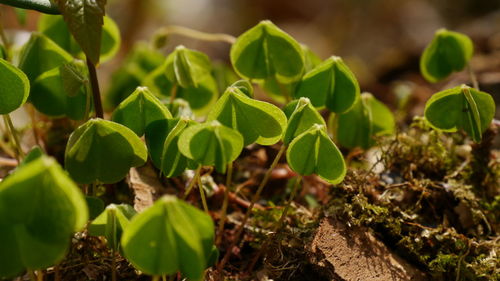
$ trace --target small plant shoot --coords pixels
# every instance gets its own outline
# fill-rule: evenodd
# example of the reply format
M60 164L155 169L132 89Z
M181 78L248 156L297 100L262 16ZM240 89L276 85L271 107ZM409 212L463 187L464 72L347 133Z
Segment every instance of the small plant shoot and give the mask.
M438 82L446 78L451 74L462 70L466 67L473 54L473 44L469 37L460 33L443 29L436 31L434 38L426 48L420 60L420 69L422 74L426 80L433 83Z
M121 241L125 257L140 270L147 274L157 276L174 274L179 271L190 280L202 280L203 273L207 266L212 250L214 235L214 227L212 219L206 214L194 207L172 196L165 196L157 200L154 205L134 217L124 232Z
M294 94L296 98L302 97L306 97L310 99L312 104L316 107L321 107L325 106L331 111L337 113L342 113L350 109L358 98L360 93L360 90L358 82L354 75L340 57L331 57L304 75Z
M475 142L481 142L483 132L489 127L495 113L495 104L493 98L487 93L479 91L465 85L463 85L434 94L427 102L424 115L426 119L433 128L447 132L454 132L460 129L465 131Z
M332 115L329 121L329 128L332 130L334 138L342 147L351 148L359 147L365 149L372 147L375 143L374 136L388 135L393 134L395 129L395 120L391 110L369 93L363 93L352 109L345 113L336 115Z

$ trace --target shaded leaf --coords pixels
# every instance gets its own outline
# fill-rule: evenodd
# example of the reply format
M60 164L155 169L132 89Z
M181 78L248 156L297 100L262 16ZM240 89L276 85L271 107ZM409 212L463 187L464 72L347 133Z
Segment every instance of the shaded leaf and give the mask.
M308 130L315 124L323 125L326 126L325 122L323 118L312 105L308 98L300 98L296 104L295 108L293 112L290 116L287 126L283 139L283 143L287 145L296 137L304 132Z
M19 69L15 67L9 63L5 60L0 58L0 114L8 114L23 105L26 101L28 97L30 89L30 85L27 76Z
M244 139L244 144L247 145L254 142L264 145L270 145L279 141L286 128L286 117L282 111L277 107L269 103L252 99L243 93L237 87L229 87L213 107L206 119L209 121L217 120L224 125L234 129L241 133Z
M104 201L97 197L93 196L85 196L85 199L88 207L89 213L89 219L92 220L94 219L103 212L105 208L105 204Z
M88 74L86 66L84 62L80 60L73 60L72 62L66 63L60 66L60 71L59 69L62 84L64 91L68 96L73 97L77 95L85 84L88 83Z
M96 217L88 227L89 234L95 236L104 236L106 239L109 247L115 251L118 251L123 231L128 227L129 223L133 216L137 214L133 207L127 204L109 204L105 209L98 217Z

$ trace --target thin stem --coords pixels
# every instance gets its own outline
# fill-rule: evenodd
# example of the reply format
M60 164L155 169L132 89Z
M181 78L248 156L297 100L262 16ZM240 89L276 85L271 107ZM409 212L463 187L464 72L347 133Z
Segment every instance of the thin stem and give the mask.
M98 80L95 65L91 62L89 58L86 60L89 73L89 76L91 84L93 97L94 106L97 118L103 118L104 114L101 99Z
M44 279L44 275L42 270L37 270L37 275L36 273L37 281L43 281Z
M162 281L167 281L167 279L166 275L162 275Z
M219 222L218 230L217 232L216 245L219 245L222 239L223 235L223 231L224 229L227 212L228 203L229 199L229 192L231 184L232 178L233 167L233 163L232 162L228 164L226 176L226 184L224 192L224 196L223 203L221 209L221 216Z
M37 278L33 270L28 270L28 275L29 273L30 279L32 281L37 281Z
M197 179L200 175L202 166L200 164L199 167L196 169L195 174L189 184L182 198L184 200L185 200L193 188L197 181Z
M292 188L292 190L290 196L286 205L280 218L275 224L273 229L271 238L270 239L266 239L258 252L252 261L249 267L249 271L250 273L253 269L256 263L260 257L267 249L271 242L275 239L279 232L290 208L293 201L295 197L299 186L302 179L302 176L299 175L296 180Z
M21 159L24 158L24 153L22 150L21 145L16 133L14 126L10 117L7 113L3 117L5 125L8 131L8 132L12 138L14 147L15 147L16 153L16 158L20 164Z
M203 32L185 27L173 25L170 25L163 28L160 32L164 33L165 35L174 34L205 41L220 42L224 42L232 44L236 41L235 37L227 34L219 33L211 33Z
M116 254L114 250L115 249L111 249L112 259L112 270L111 275L112 281L117 281L116 268Z
M152 281L160 281L160 276L152 276Z
M218 264L217 269L222 274L222 270L229 259L230 255L231 257L232 250L239 241L240 237L242 234L244 227L250 216L252 212L253 208L255 204L259 198L262 191L264 187L267 183L269 179L272 172L278 163L281 157L286 150L286 146L282 145L271 165L266 172L263 179L254 195L250 204L240 225L239 225L233 240L231 244L220 263Z
M11 46L10 42L7 37L2 23L1 21L2 17L1 12L0 15L0 37L4 45L6 52L6 57L8 61L10 57L10 46Z
M470 79L474 89L479 90L479 84L476 76L474 72L470 63L467 66L468 71Z
M58 265L57 264L54 268L54 279L55 281L59 281L61 280L60 271L60 266Z
M169 104L171 109L173 108L173 103L176 97L178 89L178 87L177 83L174 83L170 92Z
M60 14L57 4L53 3L49 0L0 0L0 3L8 5L19 8L26 9L36 10L37 11L48 14Z
M198 183L198 187L200 194L200 198L201 196L202 203L204 210L208 215L209 213L209 211L205 195L203 188L202 181L201 183L201 178L199 175L197 179Z
M38 131L38 126L36 118L36 112L33 105L29 104L28 106L28 110L30 117L32 125L33 134L35 139L35 144L36 142L37 146L42 147L41 145L39 132Z
M91 105L90 107L92 92L92 91L88 82L86 82L85 85L86 103L85 108L84 119L82 120L87 121L89 118Z

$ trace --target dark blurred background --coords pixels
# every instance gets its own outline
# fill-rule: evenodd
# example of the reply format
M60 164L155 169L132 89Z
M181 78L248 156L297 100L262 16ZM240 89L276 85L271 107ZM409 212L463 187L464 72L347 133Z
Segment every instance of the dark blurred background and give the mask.
M149 40L159 27L174 24L208 32L221 32L237 36L263 19L269 19L301 42L307 45L323 59L333 55L342 56L357 76L361 84L362 90L371 92L395 109L399 96L411 95L411 112L421 115L423 103L434 92L452 84L468 83L468 75L464 72L436 85L429 84L420 77L418 66L419 56L437 29L442 27L466 33L474 40L476 50L472 65L479 78L482 88L492 94L499 105L500 85L500 0L311 0L307 1L291 0L108 0L107 12L119 25L123 41L120 53L111 61L100 66L99 73L103 81L103 88L108 87L110 74L119 66L125 55L137 40ZM169 51L179 44L206 52L213 60L228 61L229 45L225 43L199 41L173 35L169 39L165 52ZM36 13L28 14L28 24L23 27L18 26L13 10L2 6L6 28L36 29Z

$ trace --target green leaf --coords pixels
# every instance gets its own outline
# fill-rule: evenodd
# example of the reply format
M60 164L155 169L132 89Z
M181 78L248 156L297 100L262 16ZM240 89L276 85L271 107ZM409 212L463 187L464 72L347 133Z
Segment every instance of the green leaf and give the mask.
M208 56L198 51L188 49L181 45L176 48L167 58L166 63L166 75L170 82L177 84L184 88L192 87L196 88L201 81L205 76L210 74L211 66Z
M92 223L88 226L89 234L95 236L104 236L106 239L109 247L115 251L119 251L120 242L122 235L123 231L128 227L130 221L137 213L132 206L125 204L115 205L117 204L109 204L106 208L98 217L94 219Z
M17 8L35 10L43 13L52 14L58 14L60 13L57 7L57 5L50 0L2 0L1 3L6 4Z
M54 159L43 156L16 170L13 174L6 178L0 184L0 249L0 277L12 277L20 273L25 269L33 270L46 268L55 264L63 259L69 247L72 234L82 229L87 222L88 213L83 194L78 187L68 176Z
M427 81L434 83L444 79L454 72L462 71L467 65L473 54L473 44L469 37L464 34L443 29L439 29L435 34L434 38L424 51L420 60L420 69L422 74Z
M287 84L299 80L302 75L304 68L304 59L301 46L289 35L277 27L271 21L261 21L259 24L247 31L237 38L236 42L232 46L230 53L230 58L234 68L238 74L248 80L255 80L262 81L272 77L276 78L280 83Z
M304 55L304 67L306 72L308 72L315 68L317 66L322 62L318 55L317 55L307 46L301 43L301 47Z
M283 112L277 107L269 103L252 99L243 93L237 87L229 87L224 94L213 107L207 118L208 121L217 120L226 126L235 129L243 135L245 146L254 142L264 145L270 145L279 141L286 128L287 119Z
M476 90L465 85L464 85L436 93L427 101L424 114L431 126L437 129L448 132L453 132L459 129L463 129L476 142L480 141L483 133L489 126L495 114L495 104L493 98L487 93Z
M346 166L342 154L325 132L325 125L315 124L308 130L299 135L291 142L287 151L287 161L291 169L301 175L309 175L314 173L332 184L337 184L342 181L346 173Z
M56 16L43 14L38 23L38 31L51 39L68 52L75 56L83 55L82 50L78 44L73 38L68 29L68 27L62 16ZM105 16L102 34L100 50L100 61L104 62L109 60L115 56L119 49L121 41L120 33L117 24L109 17Z
M230 85L230 86L238 89L243 93L250 98L254 98L253 97L254 92L252 84L249 81L245 80L239 80Z
M104 18L106 0L95 0L91 1L83 0L57 0L58 7L67 25L69 30L84 52L91 62L95 65L99 63L100 51L102 32L102 27L104 23L103 16Z
M80 183L88 184L96 182L107 183L114 183L123 179L126 175L131 167L140 166L144 164L147 158L147 151L145 145L135 133L123 125L97 118L88 121L79 127L71 134L66 148L65 157L65 166L68 171L74 180Z
M176 87L176 97L185 100L189 103L190 107L197 116L203 116L213 105L217 101L218 95L217 83L211 75L204 75L203 78L198 81L197 87L189 87L185 88L181 87ZM146 86L154 93L159 96L170 97L173 91L174 83L169 80L166 75L168 63L166 60L165 63L157 68L146 77L144 79L142 84Z
M359 85L354 75L340 57L331 57L305 75L294 94L295 98L304 97L308 97L315 107L319 107L326 106L331 112L342 113L350 109L358 98L360 93Z
M86 66L84 62L80 60L73 60L72 62L66 63L60 66L60 73L62 85L65 92L68 96L73 97L77 95L85 84L88 83L88 74Z
M342 146L348 148L360 147L366 149L376 144L373 138L375 136L393 134L395 129L395 122L393 114L388 108L369 93L363 93L352 109L345 113L332 116L329 122L330 126L333 130L334 139Z
M235 160L240 154L243 148L243 138L239 132L224 126L217 121L213 121L202 124L192 126L184 130L179 137L178 144L178 148L183 155L201 165L210 166L215 166L216 170L222 173L225 172L227 164Z
M124 232L121 241L125 257L138 269L150 275L170 275L179 271L190 280L202 280L210 256L212 252L214 233L214 226L211 217L194 207L172 196L165 196L156 201L154 205L134 217Z
M73 60L72 56L47 37L39 33L32 33L30 40L26 44L21 51L19 67L27 76L31 82L43 73L49 70L53 69Z
M194 121L184 118L179 119L161 120L152 123L146 131L146 142L153 164L168 178L178 176L187 168L188 162L188 158L186 157L179 151L178 144L180 134Z
M85 196L86 201L89 211L89 219L92 220L94 219L103 212L105 208L105 204L103 200L98 197L92 196Z
M143 136L145 132L150 124L158 120L169 119L173 117L166 107L149 91L147 87L138 87L128 98L123 101L113 113L112 120L126 126L136 133L139 136Z
M44 157L44 153L42 150L39 146L34 146L17 167L17 169L42 157L43 155Z
M288 123L283 139L283 144L287 145L296 137L311 128L314 124L318 124L326 126L325 122L323 118L313 106L307 98L300 98L296 104L295 108L289 119Z
M5 60L0 58L0 114L8 114L23 105L26 101L28 97L29 93L30 85L27 76L19 69L15 67L9 63Z
M61 68L57 67L40 75L37 79L33 81L31 90L30 101L35 107L39 111L48 116L57 117L66 116L74 120L79 120L84 119L87 105L87 92L85 91L85 87L80 87L74 96L69 96L63 87L64 83L62 81Z

